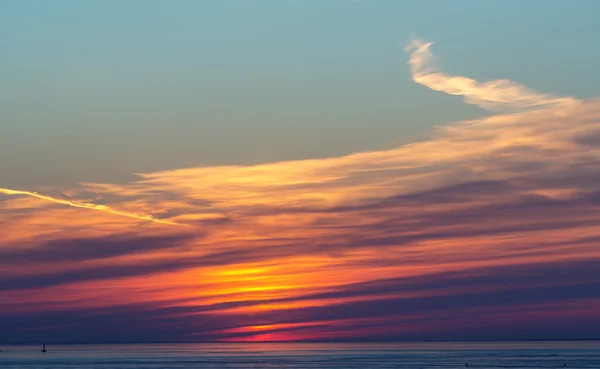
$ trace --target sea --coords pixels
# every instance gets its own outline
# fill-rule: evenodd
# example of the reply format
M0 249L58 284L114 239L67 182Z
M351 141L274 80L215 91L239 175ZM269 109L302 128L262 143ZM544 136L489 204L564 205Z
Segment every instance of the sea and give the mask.
M41 345L0 345L0 368L7 369L178 369L184 368L231 369L269 368L278 369L343 369L396 368L417 369L484 368L488 369L503 368L589 368L600 369L600 341L552 341L530 342L457 342L435 343L233 343L86 345L48 345L46 354L41 352Z

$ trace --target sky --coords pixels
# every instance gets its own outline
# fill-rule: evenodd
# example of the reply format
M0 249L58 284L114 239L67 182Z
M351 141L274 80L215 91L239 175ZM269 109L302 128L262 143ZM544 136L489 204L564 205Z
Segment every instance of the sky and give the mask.
M597 1L425 1L414 4L390 0L254 1L45 1L0 1L0 332L0 342L284 341L378 341L600 338L600 192L597 185L600 174L600 47L596 46L600 25L594 17L600 9Z

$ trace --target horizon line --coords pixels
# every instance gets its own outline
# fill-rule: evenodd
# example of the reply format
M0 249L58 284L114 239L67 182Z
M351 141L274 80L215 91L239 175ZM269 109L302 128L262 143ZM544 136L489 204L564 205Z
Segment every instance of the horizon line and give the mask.
M558 341L600 341L600 338L542 338L520 339L500 339L478 340L381 340L383 341L375 340L368 341L360 340L341 340L337 339L327 340L274 341L124 341L120 342L116 341L87 341L83 342L67 341L32 341L10 342L0 342L0 345L38 345L42 344L67 345L87 345L104 344L108 345L113 344L117 345L132 344L238 344L242 343L247 344L280 343L329 343L333 344L340 343L380 343L378 344L387 343L484 343L517 342L535 342Z

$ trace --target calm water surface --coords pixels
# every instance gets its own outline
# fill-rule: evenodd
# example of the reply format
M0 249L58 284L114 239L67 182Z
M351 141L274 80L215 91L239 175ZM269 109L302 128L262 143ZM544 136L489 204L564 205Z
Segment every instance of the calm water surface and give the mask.
M405 368L410 369L465 368L465 362L472 368L563 368L565 364L570 368L600 368L600 342L566 342L553 341L548 342L456 343L350 343L316 343L184 344L116 345L48 345L48 353L40 353L40 346L22 345L0 345L0 368L57 369L144 369L217 368L221 369L262 368L300 369L327 368L337 369L348 368Z

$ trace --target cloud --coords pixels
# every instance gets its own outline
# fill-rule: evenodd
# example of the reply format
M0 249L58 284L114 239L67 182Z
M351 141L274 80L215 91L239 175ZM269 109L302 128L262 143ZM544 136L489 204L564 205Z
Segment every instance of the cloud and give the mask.
M9 265L17 263L37 264L44 263L73 262L112 258L120 256L136 254L159 250L166 250L180 247L185 241L201 236L186 234L171 234L163 236L126 235L103 237L94 237L67 239L54 239L46 241L34 247L8 247L0 249L0 265Z
M579 101L573 98L557 97L537 93L509 80L499 80L482 83L462 76L451 76L441 72L433 64L433 55L430 50L433 43L414 39L405 49L411 52L409 63L413 76L414 81L435 90L444 92L448 94L464 96L467 103L476 105L489 110L517 110L535 108L571 108L577 106Z
M433 132L429 139L388 150L364 152L333 158L279 162L260 165L196 167L139 174L138 180L124 184L86 183L67 189L63 197L17 196L4 198L0 206L0 314L12 316L38 336L51 328L35 328L35 323L53 316L63 337L81 338L84 331L98 330L102 339L160 337L166 340L195 339L361 339L512 338L551 337L549 321L573 335L588 336L591 331L585 319L598 321L598 282L600 199L597 185L600 174L600 147L597 143L600 101L543 95L511 81L478 82L465 77L447 75L432 66L431 44L415 40L409 47L413 79L431 89L464 96L466 101L502 114L447 125ZM116 217L105 211L90 212L88 207L48 206L49 202L65 205L85 204L61 198L103 199L102 209L123 209L123 214L160 214L166 221L193 227L158 227L135 216ZM23 339L30 337L12 324L5 330ZM81 326L71 326L68 317L75 317ZM519 321L519 327L506 328L509 321Z

